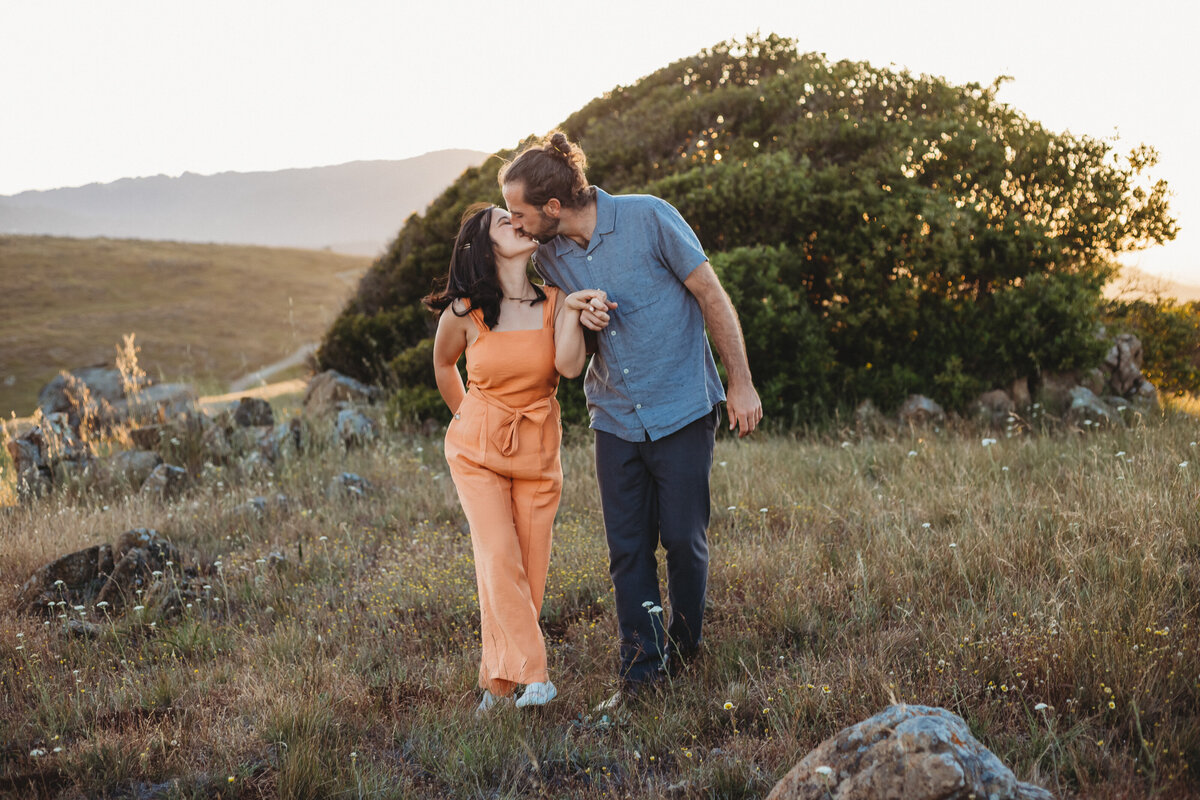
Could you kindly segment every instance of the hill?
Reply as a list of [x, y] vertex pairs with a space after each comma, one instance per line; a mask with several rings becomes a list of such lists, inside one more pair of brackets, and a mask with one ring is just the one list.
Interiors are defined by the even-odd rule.
[[156, 176], [0, 197], [0, 234], [37, 234], [84, 237], [96, 236], [294, 247], [370, 255], [378, 254], [406, 217], [422, 209], [465, 169], [480, 164], [487, 154], [468, 150], [443, 150], [399, 161], [359, 161], [335, 166], [250, 173], [229, 172], [208, 176], [186, 173], [180, 177]]
[[206, 388], [223, 388], [232, 379], [284, 357], [319, 338], [349, 294], [369, 260], [361, 257], [306, 250], [107, 239], [0, 236], [0, 415], [31, 413], [38, 389], [60, 370], [113, 360], [121, 335], [133, 332], [141, 349], [141, 364], [152, 377], [196, 379]]

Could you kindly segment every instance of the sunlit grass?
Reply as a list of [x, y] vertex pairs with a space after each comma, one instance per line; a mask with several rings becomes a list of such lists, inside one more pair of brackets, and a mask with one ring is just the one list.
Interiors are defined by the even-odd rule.
[[[589, 710], [613, 690], [615, 619], [588, 435], [572, 435], [563, 459], [567, 474], [543, 617], [559, 699], [531, 715], [505, 709], [477, 721], [478, 614], [470, 543], [438, 441], [393, 432], [377, 447], [345, 453], [328, 447], [267, 473], [243, 474], [233, 467], [206, 469], [202, 483], [173, 504], [91, 491], [74, 498], [54, 497], [0, 516], [0, 583], [16, 588], [40, 563], [137, 527], [153, 527], [209, 563], [219, 561], [203, 599], [175, 619], [116, 618], [108, 634], [87, 642], [64, 635], [61, 622], [0, 611], [0, 739], [6, 741], [0, 776], [57, 795], [117, 793], [135, 782], [179, 781], [180, 792], [209, 796], [660, 797], [673, 785], [687, 797], [760, 797], [819, 741], [897, 701], [943, 706], [959, 714], [1017, 774], [1066, 796], [1113, 797], [1186, 794], [1200, 763], [1198, 599], [1200, 595], [1200, 424], [1174, 412], [1158, 424], [1086, 435], [997, 436], [984, 431], [912, 432], [863, 440], [848, 434], [719, 441], [713, 475], [712, 564], [703, 660], [664, 692], [611, 716]], [[260, 521], [230, 513], [249, 496], [276, 492], [292, 498], [292, 510]], [[364, 476], [379, 490], [362, 501], [326, 498], [328, 478], [346, 469]]]

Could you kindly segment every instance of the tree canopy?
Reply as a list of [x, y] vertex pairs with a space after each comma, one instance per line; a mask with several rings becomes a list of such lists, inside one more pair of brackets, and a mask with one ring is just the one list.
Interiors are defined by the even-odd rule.
[[[954, 85], [940, 78], [798, 52], [794, 41], [772, 35], [718, 44], [591, 101], [560, 126], [589, 156], [588, 180], [612, 193], [653, 193], [674, 204], [696, 231], [740, 314], [752, 369], [768, 415], [799, 422], [869, 397], [886, 408], [916, 390], [959, 408], [978, 392], [1046, 371], [1091, 366], [1105, 347], [1095, 334], [1115, 254], [1170, 240], [1175, 234], [1164, 181], [1148, 178], [1156, 153], [1144, 145], [1122, 155], [1107, 141], [1048, 130], [996, 98], [1002, 83]], [[394, 384], [406, 414], [440, 413], [429, 359], [434, 320], [418, 301], [445, 272], [461, 211], [476, 200], [502, 203], [495, 173], [513, 149], [465, 173], [420, 215], [411, 215], [327, 334], [318, 353], [321, 364], [365, 380]], [[576, 382], [563, 392], [564, 409], [579, 415], [581, 393]]]

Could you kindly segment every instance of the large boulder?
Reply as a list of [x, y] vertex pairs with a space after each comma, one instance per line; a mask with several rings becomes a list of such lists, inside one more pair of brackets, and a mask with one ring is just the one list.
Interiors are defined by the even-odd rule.
[[133, 394], [111, 405], [106, 414], [101, 413], [101, 421], [107, 425], [114, 426], [132, 422], [162, 422], [183, 414], [194, 412], [196, 408], [197, 396], [193, 386], [181, 383], [149, 385], [141, 388]]
[[899, 422], [903, 425], [918, 426], [928, 424], [942, 424], [945, 420], [945, 412], [940, 405], [928, 397], [913, 393], [902, 405], [898, 412]]
[[[79, 405], [84, 401], [80, 389], [85, 388], [90, 401], [98, 409], [106, 403], [110, 405], [123, 401], [126, 395], [126, 382], [120, 371], [106, 364], [100, 364], [61, 372], [39, 391], [37, 403], [43, 414], [61, 413], [78, 414]], [[148, 379], [142, 376], [129, 379], [134, 387], [140, 388], [149, 384]], [[73, 421], [78, 425], [78, 417]]]
[[1009, 768], [972, 736], [963, 719], [939, 707], [896, 705], [867, 720], [847, 728], [818, 746], [784, 777], [768, 796], [768, 800], [947, 800], [973, 797], [991, 800], [1053, 800], [1053, 794], [1039, 787], [1018, 781]]
[[121, 535], [114, 549], [114, 564], [109, 578], [96, 596], [95, 603], [105, 602], [114, 607], [119, 607], [137, 597], [137, 590], [151, 583], [152, 579], [176, 567], [182, 572], [184, 566], [181, 554], [174, 545], [162, 537], [153, 529], [133, 529]]
[[376, 402], [382, 395], [382, 391], [377, 387], [367, 385], [334, 370], [330, 370], [317, 375], [310, 380], [303, 401], [304, 412], [313, 417], [330, 417], [348, 405], [362, 405]]

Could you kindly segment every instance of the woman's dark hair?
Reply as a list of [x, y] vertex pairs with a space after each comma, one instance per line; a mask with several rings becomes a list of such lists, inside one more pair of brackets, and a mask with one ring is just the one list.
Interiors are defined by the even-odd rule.
[[[490, 204], [476, 203], [467, 208], [463, 215], [454, 245], [447, 277], [438, 283], [444, 284], [440, 292], [437, 288], [421, 300], [427, 307], [439, 314], [448, 307], [458, 316], [464, 316], [470, 311], [456, 312], [452, 305], [455, 299], [467, 299], [470, 308], [481, 308], [485, 324], [490, 330], [497, 325], [503, 293], [497, 274], [490, 231], [493, 213], [496, 207]], [[536, 284], [534, 305], [546, 299], [545, 293]]]
[[526, 202], [540, 209], [552, 198], [557, 198], [564, 208], [577, 209], [586, 205], [594, 196], [595, 190], [588, 184], [585, 174], [587, 163], [586, 156], [580, 147], [570, 142], [562, 132], [554, 131], [540, 143], [526, 148], [511, 162], [504, 165], [498, 173], [498, 180], [501, 186], [512, 183], [522, 183]]

